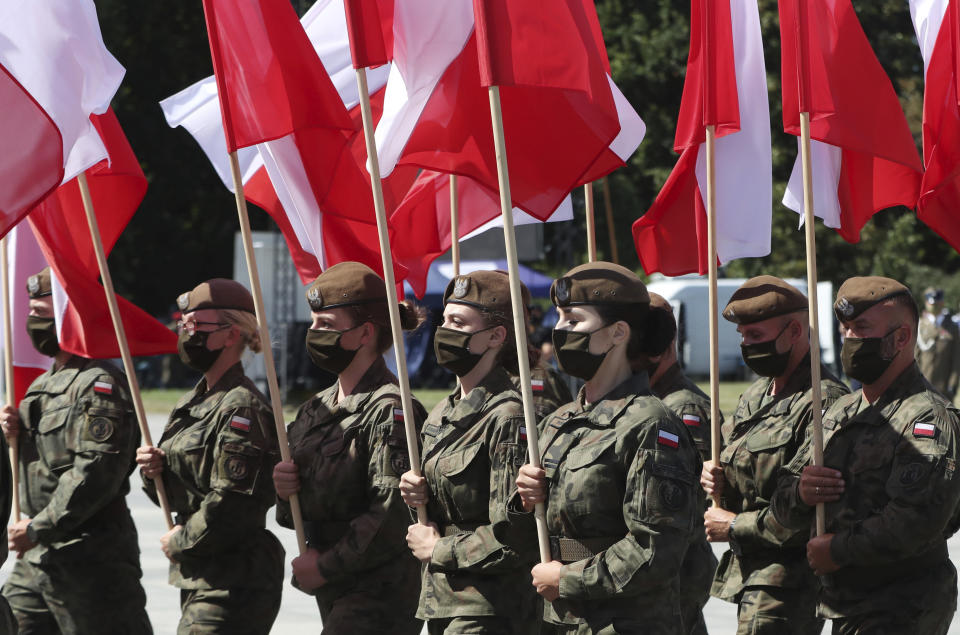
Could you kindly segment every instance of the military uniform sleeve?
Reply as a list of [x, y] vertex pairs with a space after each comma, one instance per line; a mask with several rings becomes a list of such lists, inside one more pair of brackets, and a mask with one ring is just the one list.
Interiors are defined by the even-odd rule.
[[[223, 413], [217, 424], [219, 431], [213, 456], [214, 464], [210, 474], [210, 488], [197, 511], [186, 520], [181, 531], [175, 533], [168, 544], [174, 561], [181, 555], [210, 555], [229, 550], [248, 540], [252, 533], [263, 528], [265, 511], [275, 503], [275, 492], [272, 480], [272, 470], [278, 459], [274, 441], [263, 437], [263, 433], [262, 420], [270, 418], [268, 413], [248, 407], [231, 409]], [[232, 424], [239, 420], [239, 427]], [[268, 421], [265, 426], [273, 425]]]
[[[952, 401], [955, 397], [960, 379], [960, 330], [954, 324], [950, 330], [952, 338], [951, 339], [952, 344], [950, 354], [951, 369], [947, 385], [947, 398]], [[949, 316], [946, 320], [950, 321]]]
[[[885, 487], [888, 500], [876, 513], [865, 518], [852, 527], [836, 534], [831, 543], [831, 556], [838, 565], [844, 566], [855, 562], [859, 565], [886, 564], [926, 551], [945, 539], [946, 528], [960, 500], [960, 480], [955, 472], [958, 455], [958, 424], [957, 411], [945, 410], [945, 417], [931, 411], [908, 424], [903, 436], [895, 448], [891, 467]], [[870, 457], [858, 457], [869, 468]]]
[[771, 499], [769, 508], [773, 518], [767, 517], [768, 521], [772, 520], [780, 526], [796, 531], [809, 529], [813, 516], [814, 508], [806, 505], [800, 497], [798, 488], [801, 473], [804, 467], [809, 464], [812, 447], [812, 438], [806, 441], [791, 462], [780, 470], [778, 477], [775, 491]]
[[525, 462], [527, 447], [524, 421], [522, 417], [510, 416], [497, 425], [490, 421], [495, 428], [489, 442], [490, 456], [490, 498], [488, 508], [490, 524], [480, 526], [476, 530], [457, 535], [440, 538], [435, 546], [429, 567], [433, 570], [448, 571], [461, 570], [494, 572], [501, 569], [515, 567], [520, 556], [508, 545], [516, 543], [511, 535], [513, 524], [507, 514], [507, 506], [514, 489], [520, 466]]
[[125, 391], [112, 375], [105, 373], [95, 377], [81, 393], [80, 397], [68, 415], [72, 419], [64, 425], [75, 425], [76, 451], [71, 467], [61, 475], [49, 502], [31, 521], [39, 542], [47, 544], [65, 539], [72, 531], [95, 515], [108, 503], [120, 494], [132, 469], [135, 449], [139, 441], [139, 432], [133, 421], [130, 403]]
[[[690, 446], [687, 435], [678, 434], [681, 423], [667, 421], [662, 428], [656, 425], [646, 432], [647, 439], [636, 452], [627, 472], [623, 511], [629, 534], [607, 549], [587, 559], [563, 566], [559, 590], [560, 597], [574, 599], [598, 599], [620, 595], [636, 595], [647, 589], [667, 584], [678, 574], [700, 511], [695, 467], [699, 462], [695, 448]], [[679, 440], [679, 446], [658, 443], [661, 429]]]
[[[371, 418], [366, 441], [369, 459], [367, 490], [364, 495], [368, 502], [367, 510], [351, 520], [346, 534], [329, 549], [320, 554], [318, 568], [328, 582], [353, 579], [358, 572], [374, 568], [402, 555], [407, 551], [404, 539], [409, 522], [409, 512], [399, 493], [399, 477], [411, 467], [406, 442], [404, 416], [400, 402], [392, 400], [383, 401]], [[425, 417], [422, 407], [416, 402], [414, 414], [418, 433]]]

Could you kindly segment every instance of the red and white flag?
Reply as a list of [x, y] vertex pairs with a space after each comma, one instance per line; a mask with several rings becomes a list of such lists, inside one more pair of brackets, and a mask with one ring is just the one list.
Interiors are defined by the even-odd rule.
[[[513, 204], [541, 220], [547, 219], [573, 188], [622, 166], [642, 140], [646, 127], [611, 80], [593, 3], [586, 0], [567, 0], [551, 3], [506, 3], [501, 0], [478, 2], [479, 14], [487, 19], [475, 25], [473, 1], [461, 0], [427, 3], [416, 0], [396, 0], [393, 19], [394, 60], [387, 86], [383, 115], [376, 134], [381, 173], [389, 176], [397, 165], [413, 165], [432, 170], [469, 176], [495, 192], [498, 186], [488, 94], [483, 82], [499, 81]], [[477, 42], [481, 34], [491, 46], [493, 56], [480, 55]]]
[[923, 156], [925, 168], [917, 208], [918, 217], [942, 237], [955, 249], [960, 251], [960, 146], [960, 89], [957, 84], [960, 73], [960, 9], [956, 0], [911, 0], [910, 7], [914, 25], [924, 62], [925, 82], [923, 125]]
[[[896, 92], [872, 50], [849, 0], [779, 0], [784, 130], [800, 137], [800, 112], [810, 112], [811, 146], [815, 214], [850, 243], [858, 242], [861, 229], [877, 211], [900, 204], [913, 209], [918, 198], [922, 169], [919, 156]], [[798, 156], [782, 203], [803, 216], [803, 185], [801, 161]]]
[[[121, 356], [105, 296], [77, 180], [73, 179], [59, 188], [29, 212], [28, 219], [46, 259], [53, 271], [53, 297], [60, 349], [89, 358], [113, 358]], [[147, 186], [146, 179], [111, 109], [92, 120], [110, 156], [86, 171], [89, 186], [105, 250], [108, 254], [142, 200]], [[176, 335], [164, 325], [124, 298], [116, 296], [131, 352], [135, 356], [176, 352]]]
[[104, 46], [93, 0], [7, 0], [0, 5], [0, 21], [3, 44], [0, 48], [0, 135], [4, 149], [0, 162], [0, 235], [4, 234], [31, 208], [60, 185], [106, 157], [106, 152], [90, 121], [90, 114], [104, 113], [120, 84], [125, 70]]
[[687, 71], [674, 147], [682, 155], [648, 212], [633, 224], [633, 236], [641, 264], [647, 273], [660, 272], [669, 276], [708, 271], [706, 201], [707, 189], [706, 158], [706, 125], [716, 125], [715, 165], [717, 257], [721, 265], [741, 257], [760, 257], [769, 254], [772, 217], [772, 160], [768, 98], [758, 6], [754, 0], [691, 0], [691, 37]]
[[[354, 68], [374, 67], [386, 64], [392, 59], [393, 38], [392, 34], [393, 12], [393, 1], [373, 0], [342, 0], [344, 7], [350, 43], [350, 51]], [[331, 0], [319, 0], [318, 4], [322, 4]]]

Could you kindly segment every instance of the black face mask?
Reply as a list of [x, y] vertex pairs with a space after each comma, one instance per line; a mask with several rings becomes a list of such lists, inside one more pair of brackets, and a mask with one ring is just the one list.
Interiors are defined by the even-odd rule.
[[466, 332], [439, 326], [435, 332], [434, 345], [436, 357], [439, 365], [451, 371], [459, 377], [466, 375], [478, 364], [484, 353], [474, 354], [469, 349], [470, 340], [474, 335], [496, 327], [492, 326], [472, 332]]
[[555, 355], [564, 372], [571, 375], [588, 381], [594, 377], [612, 347], [603, 353], [595, 354], [589, 352], [590, 341], [591, 335], [610, 325], [606, 325], [589, 332], [579, 332], [555, 329], [551, 332]]
[[349, 350], [342, 348], [341, 339], [343, 334], [363, 326], [361, 324], [343, 331], [331, 330], [322, 330], [308, 329], [306, 337], [306, 349], [313, 363], [320, 368], [327, 371], [338, 375], [351, 364], [359, 349]]
[[901, 327], [896, 327], [882, 337], [858, 338], [848, 337], [844, 339], [841, 351], [841, 360], [844, 373], [850, 377], [864, 384], [871, 384], [880, 378], [891, 364], [897, 353], [888, 359], [883, 356], [883, 341]]
[[181, 361], [189, 367], [200, 372], [204, 373], [212, 367], [224, 349], [210, 350], [206, 346], [209, 335], [217, 331], [206, 332], [196, 331], [192, 336], [183, 331], [178, 338], [178, 351]]
[[55, 356], [60, 350], [56, 330], [55, 319], [51, 317], [27, 316], [26, 328], [32, 344], [37, 351], [44, 355], [51, 357]]
[[774, 338], [765, 342], [750, 344], [741, 344], [742, 357], [747, 366], [759, 376], [772, 378], [781, 376], [787, 368], [792, 349], [782, 353], [776, 351], [776, 342], [789, 325], [789, 321]]

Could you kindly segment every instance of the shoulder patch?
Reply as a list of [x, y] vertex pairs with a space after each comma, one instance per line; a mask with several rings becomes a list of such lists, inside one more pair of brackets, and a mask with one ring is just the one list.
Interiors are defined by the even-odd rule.
[[692, 414], [685, 414], [682, 416], [682, 420], [685, 425], [692, 427], [701, 427], [701, 419], [698, 415]]
[[923, 438], [936, 438], [938, 430], [934, 424], [930, 423], [916, 422], [913, 428], [913, 433], [914, 437]]
[[248, 470], [247, 460], [244, 456], [238, 455], [231, 455], [226, 459], [224, 466], [227, 476], [233, 480], [242, 480], [247, 476]]
[[658, 428], [658, 436], [657, 441], [658, 445], [663, 445], [672, 448], [679, 448], [679, 436], [668, 431]]
[[230, 428], [245, 433], [250, 431], [251, 427], [251, 423], [250, 419], [237, 415], [232, 417], [230, 424]]
[[520, 426], [519, 429], [519, 436], [520, 440], [525, 441], [527, 440], [527, 430], [525, 426]]
[[96, 393], [100, 394], [109, 395], [113, 394], [114, 387], [112, 382], [97, 380], [94, 384], [93, 388]]
[[91, 438], [95, 441], [101, 443], [110, 439], [114, 431], [114, 422], [105, 417], [96, 417], [91, 419], [88, 428]]
[[658, 488], [658, 495], [664, 507], [670, 511], [678, 511], [684, 508], [687, 502], [687, 494], [685, 489], [675, 481], [671, 479], [662, 479]]
[[402, 408], [398, 408], [394, 407], [393, 410], [393, 418], [394, 422], [398, 422], [403, 423], [405, 420], [404, 413]]
[[544, 380], [540, 379], [531, 379], [531, 388], [533, 392], [544, 392]]

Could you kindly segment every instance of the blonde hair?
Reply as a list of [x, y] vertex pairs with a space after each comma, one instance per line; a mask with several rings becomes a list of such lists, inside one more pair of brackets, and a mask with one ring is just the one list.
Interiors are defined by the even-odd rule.
[[222, 321], [237, 327], [243, 337], [246, 347], [255, 353], [259, 353], [262, 348], [260, 333], [256, 316], [252, 313], [246, 311], [232, 310], [220, 310], [219, 314]]

